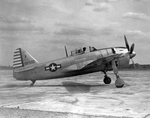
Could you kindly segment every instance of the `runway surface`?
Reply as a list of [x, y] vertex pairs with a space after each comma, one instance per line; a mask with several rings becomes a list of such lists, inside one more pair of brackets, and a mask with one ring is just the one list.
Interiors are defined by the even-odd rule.
[[[150, 118], [150, 71], [119, 71], [120, 76], [125, 82], [125, 87], [121, 88], [116, 88], [114, 84], [115, 80], [115, 75], [111, 72], [107, 74], [112, 78], [112, 83], [109, 85], [105, 85], [103, 82], [104, 74], [99, 72], [91, 74], [73, 77], [68, 78], [51, 80], [37, 81], [33, 87], [29, 86], [31, 82], [29, 81], [19, 81], [15, 80], [12, 76], [12, 71], [8, 71], [0, 70], [0, 111], [1, 111], [1, 108], [16, 108], [20, 110], [23, 109], [37, 110], [44, 111], [48, 111], [60, 113], [72, 113], [75, 115], [73, 118], [78, 118], [92, 117], [108, 118], [111, 117], [124, 117], [129, 118], [127, 117], [142, 118]], [[3, 116], [5, 113], [1, 112], [0, 113], [0, 116]], [[71, 118], [73, 116], [66, 115], [65, 117]]]

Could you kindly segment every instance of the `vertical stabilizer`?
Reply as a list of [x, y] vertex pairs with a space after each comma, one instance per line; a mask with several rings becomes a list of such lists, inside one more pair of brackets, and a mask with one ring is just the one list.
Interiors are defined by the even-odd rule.
[[19, 48], [15, 50], [13, 58], [13, 69], [21, 68], [24, 67], [32, 65], [36, 63], [38, 63], [38, 61], [27, 52], [24, 50], [20, 48]]

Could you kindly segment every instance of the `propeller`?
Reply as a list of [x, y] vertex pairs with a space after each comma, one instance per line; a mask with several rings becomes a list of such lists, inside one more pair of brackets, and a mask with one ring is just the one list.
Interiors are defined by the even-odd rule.
[[125, 35], [124, 34], [125, 43], [127, 50], [128, 48], [129, 54], [133, 54], [134, 49], [135, 45], [134, 42], [131, 46], [131, 49], [129, 45], [129, 44]]
[[125, 35], [124, 34], [125, 43], [127, 50], [128, 48], [130, 58], [134, 67], [134, 69], [136, 69], [135, 64], [132, 58], [136, 55], [135, 54], [134, 51], [133, 53], [135, 45], [134, 42], [131, 46], [131, 49], [129, 45], [129, 44]]

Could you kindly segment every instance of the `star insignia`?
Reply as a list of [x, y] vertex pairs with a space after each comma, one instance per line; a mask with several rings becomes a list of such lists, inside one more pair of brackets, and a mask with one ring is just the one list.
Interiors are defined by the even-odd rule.
[[49, 66], [45, 67], [46, 72], [48, 70], [52, 72], [54, 72], [58, 69], [61, 68], [61, 64], [51, 63]]

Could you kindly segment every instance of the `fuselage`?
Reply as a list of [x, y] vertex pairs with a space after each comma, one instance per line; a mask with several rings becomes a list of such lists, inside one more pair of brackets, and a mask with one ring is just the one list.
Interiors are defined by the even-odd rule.
[[112, 70], [112, 68], [111, 63], [103, 64], [103, 62], [98, 63], [93, 66], [91, 67], [93, 68], [85, 68], [84, 70], [84, 67], [89, 66], [87, 65], [99, 59], [104, 58], [110, 55], [117, 54], [122, 54], [122, 56], [118, 59], [116, 60], [117, 64], [117, 66], [121, 67], [130, 65], [129, 64], [130, 56], [128, 53], [128, 50], [124, 47], [109, 47], [111, 48], [107, 48], [99, 49], [95, 51], [85, 53], [67, 57], [55, 60], [43, 63], [37, 63], [31, 66], [25, 67], [24, 68], [31, 68], [26, 70], [24, 69], [24, 71], [15, 71], [13, 72], [14, 78], [16, 78], [18, 80], [36, 80], [53, 79], [67, 77], [73, 76], [90, 73], [94, 72], [103, 71], [107, 68], [107, 70]]

